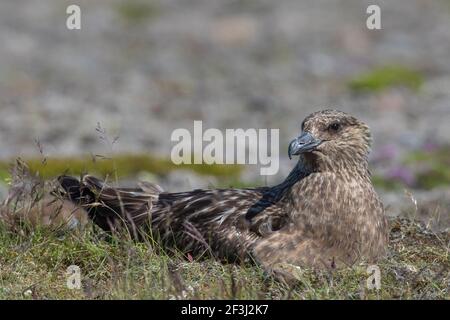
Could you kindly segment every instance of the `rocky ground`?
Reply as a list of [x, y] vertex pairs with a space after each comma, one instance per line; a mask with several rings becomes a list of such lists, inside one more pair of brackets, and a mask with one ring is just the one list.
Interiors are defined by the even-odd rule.
[[[423, 172], [423, 163], [415, 163], [412, 169], [403, 167], [405, 158], [418, 151], [426, 153], [434, 148], [447, 148], [450, 135], [450, 3], [446, 0], [402, 0], [388, 1], [332, 0], [229, 1], [213, 0], [103, 1], [99, 0], [77, 1], [82, 11], [82, 30], [70, 31], [65, 28], [66, 8], [73, 0], [17, 1], [0, 1], [0, 158], [7, 160], [18, 156], [55, 158], [66, 155], [118, 153], [130, 152], [150, 154], [167, 159], [173, 144], [169, 137], [175, 128], [192, 128], [193, 120], [204, 120], [204, 128], [280, 128], [281, 169], [278, 175], [267, 179], [268, 184], [279, 181], [292, 167], [285, 152], [288, 141], [298, 133], [300, 121], [310, 112], [327, 107], [338, 108], [356, 115], [370, 124], [374, 137], [374, 148], [371, 159], [374, 174], [383, 178], [398, 178], [402, 185], [394, 189], [380, 187], [380, 191], [393, 216], [403, 212], [427, 212], [427, 218], [438, 211], [442, 221], [449, 221], [449, 180], [443, 180], [439, 188], [425, 187], [415, 182], [417, 172]], [[167, 189], [177, 190], [217, 183], [217, 177], [201, 177], [191, 172], [166, 175], [161, 181]], [[365, 27], [366, 9], [369, 4], [380, 4], [382, 30], [369, 30]], [[248, 166], [240, 179], [247, 182], [261, 181], [258, 166]], [[113, 137], [120, 137], [112, 146], [99, 136], [98, 123]], [[436, 176], [450, 177], [444, 167]], [[405, 196], [404, 188], [413, 196]]]

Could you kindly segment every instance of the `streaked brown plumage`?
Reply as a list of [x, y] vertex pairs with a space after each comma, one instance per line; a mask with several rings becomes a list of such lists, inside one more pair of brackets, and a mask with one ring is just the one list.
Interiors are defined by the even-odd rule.
[[283, 182], [273, 187], [241, 189], [196, 190], [178, 193], [165, 193], [156, 185], [147, 184], [135, 189], [113, 188], [91, 176], [85, 176], [81, 182], [74, 178], [63, 176], [59, 180], [69, 199], [84, 206], [92, 220], [103, 229], [109, 231], [125, 225], [137, 239], [142, 232], [150, 232], [166, 246], [197, 254], [204, 252], [209, 247], [216, 257], [228, 259], [251, 257], [268, 270], [277, 270], [280, 264], [321, 268], [332, 268], [350, 265], [362, 260], [375, 261], [382, 255], [387, 244], [387, 225], [382, 204], [372, 186], [367, 161], [371, 139], [369, 128], [364, 123], [345, 113], [333, 110], [326, 110], [311, 114], [302, 122], [302, 135], [289, 145], [289, 155], [299, 155], [298, 163]]

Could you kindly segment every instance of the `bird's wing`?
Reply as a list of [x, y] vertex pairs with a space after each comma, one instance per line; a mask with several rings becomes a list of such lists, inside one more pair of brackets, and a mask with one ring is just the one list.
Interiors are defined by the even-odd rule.
[[173, 193], [161, 193], [154, 207], [154, 212], [166, 213], [161, 217], [173, 219], [183, 219], [199, 225], [204, 224], [210, 224], [214, 223], [220, 226], [224, 224], [235, 224], [235, 220], [244, 216], [247, 210], [261, 194], [261, 189], [197, 189], [189, 192]]
[[[240, 231], [251, 232], [258, 236], [263, 236], [270, 232], [280, 229], [285, 224], [287, 216], [277, 201], [270, 202], [267, 194], [271, 192], [271, 188], [265, 187], [261, 188], [231, 189], [225, 189], [205, 190], [199, 189], [188, 192], [176, 193], [161, 193], [153, 208], [153, 221], [159, 225], [159, 229], [163, 229], [164, 223], [169, 221], [172, 229], [183, 227], [175, 223], [190, 223], [200, 230], [214, 229], [219, 230], [235, 228], [239, 229]], [[255, 210], [260, 214], [249, 217], [249, 212]]]
[[[149, 222], [154, 230], [163, 233], [173, 233], [191, 227], [204, 235], [214, 230], [216, 231], [234, 228], [244, 232], [250, 232], [259, 237], [278, 229], [284, 224], [285, 214], [270, 195], [272, 189], [267, 187], [240, 189], [198, 189], [186, 192], [170, 193], [163, 192], [159, 186], [147, 183], [141, 184], [139, 188], [115, 188], [92, 176], [87, 175], [80, 180], [70, 177], [60, 177], [59, 181], [70, 199], [82, 205], [88, 212], [91, 219], [104, 230], [109, 231], [116, 229], [119, 224], [124, 224], [129, 228], [135, 229]], [[249, 212], [258, 212], [257, 216], [249, 215]]]
[[158, 201], [153, 205], [152, 216], [152, 224], [153, 230], [157, 231], [163, 243], [175, 245], [184, 251], [196, 253], [209, 248], [219, 256], [230, 258], [240, 257], [264, 234], [260, 232], [264, 227], [262, 221], [269, 221], [266, 215], [261, 215], [254, 221], [246, 220], [245, 215], [248, 209], [261, 197], [266, 188], [259, 188], [255, 189], [225, 189], [205, 190], [199, 189], [188, 192], [174, 193], [160, 193]]
[[197, 253], [209, 247], [221, 257], [241, 257], [259, 238], [264, 237], [273, 231], [281, 228], [286, 220], [285, 212], [276, 204], [264, 205], [259, 214], [249, 220], [245, 218], [249, 209], [258, 204], [271, 189], [267, 187], [251, 189], [197, 189], [189, 192], [169, 193], [161, 192], [160, 188], [152, 185], [136, 188], [116, 188], [108, 186], [102, 181], [91, 176], [85, 176], [81, 181], [70, 177], [60, 177], [59, 181], [69, 199], [83, 206], [87, 211], [93, 222], [106, 231], [113, 231], [123, 227], [135, 238], [140, 239], [146, 233], [151, 230], [153, 234], [167, 246], [173, 245], [187, 252]]

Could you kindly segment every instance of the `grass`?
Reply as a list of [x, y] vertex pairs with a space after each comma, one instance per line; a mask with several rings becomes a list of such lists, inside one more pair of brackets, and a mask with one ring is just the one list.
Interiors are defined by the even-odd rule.
[[366, 73], [364, 73], [352, 79], [349, 83], [350, 89], [355, 92], [377, 92], [392, 87], [397, 87], [399, 86], [411, 89], [415, 91], [419, 90], [423, 82], [423, 77], [419, 72], [403, 66], [395, 65], [391, 65], [389, 66], [384, 66], [376, 68]]
[[[37, 225], [33, 226], [23, 221], [0, 220], [0, 299], [450, 299], [450, 231], [436, 233], [421, 223], [408, 219], [394, 219], [390, 221], [390, 243], [387, 256], [377, 264], [381, 271], [381, 290], [368, 289], [366, 283], [369, 276], [366, 264], [362, 263], [353, 267], [331, 272], [303, 269], [296, 273], [297, 281], [288, 286], [266, 275], [260, 267], [249, 263], [235, 264], [224, 264], [207, 257], [197, 260], [181, 252], [165, 252], [150, 236], [143, 242], [134, 242], [125, 235], [108, 238], [90, 223], [82, 230], [63, 231], [60, 227], [54, 230]], [[28, 168], [18, 164], [15, 168], [11, 182], [12, 190], [23, 190], [33, 202], [40, 200], [35, 196], [45, 193], [45, 187], [41, 190], [37, 181], [30, 180], [31, 188], [37, 194], [27, 192]], [[81, 289], [69, 289], [66, 282], [71, 279], [67, 269], [75, 264], [81, 271]], [[8, 206], [15, 214], [29, 200], [18, 198]]]
[[450, 146], [442, 146], [429, 150], [419, 150], [411, 153], [405, 160], [405, 164], [411, 166], [419, 166], [422, 168], [416, 174], [416, 188], [429, 189], [441, 186], [446, 186], [450, 185]]
[[[44, 179], [54, 178], [64, 173], [77, 176], [87, 173], [104, 177], [108, 176], [120, 179], [137, 177], [142, 173], [150, 173], [159, 177], [163, 177], [173, 171], [182, 169], [190, 171], [201, 176], [213, 176], [219, 179], [217, 187], [234, 187], [238, 188], [253, 187], [257, 185], [265, 185], [264, 181], [255, 181], [243, 182], [240, 178], [245, 166], [241, 165], [209, 165], [205, 164], [193, 165], [175, 165], [168, 159], [161, 158], [146, 154], [117, 154], [111, 157], [95, 156], [49, 158], [40, 157], [23, 159], [33, 173]], [[413, 181], [408, 185], [397, 176], [380, 175], [375, 172], [372, 179], [375, 186], [387, 190], [400, 190], [406, 187], [415, 189], [430, 190], [437, 187], [450, 185], [450, 145], [441, 145], [410, 152], [404, 155], [397, 167], [412, 173]], [[14, 161], [0, 160], [0, 181], [8, 181], [10, 177], [10, 169]]]
[[405, 186], [405, 181], [402, 181], [401, 176], [386, 176], [374, 175], [372, 180], [375, 186], [388, 190], [399, 190], [406, 187], [409, 188], [425, 190], [431, 190], [438, 187], [444, 187], [450, 185], [450, 146], [446, 145], [434, 146], [413, 151], [408, 153], [402, 158], [401, 162], [397, 167], [397, 171], [405, 171], [409, 173], [412, 179]]
[[159, 14], [159, 10], [155, 3], [152, 1], [131, 0], [127, 0], [120, 3], [116, 8], [118, 15], [125, 21], [129, 23], [137, 24], [146, 21]]
[[391, 191], [397, 190], [401, 190], [405, 188], [405, 184], [395, 179], [386, 178], [386, 177], [379, 175], [373, 175], [372, 178], [372, 182], [374, 186], [381, 189]]
[[[111, 158], [100, 156], [95, 156], [50, 158], [46, 159], [40, 158], [36, 158], [22, 159], [27, 165], [33, 174], [38, 174], [41, 178], [46, 179], [54, 178], [64, 173], [78, 176], [83, 173], [96, 174], [102, 176], [113, 176], [119, 178], [135, 177], [142, 172], [149, 172], [161, 176], [166, 175], [174, 170], [180, 169], [189, 170], [200, 175], [209, 175], [232, 181], [237, 179], [240, 175], [244, 167], [237, 165], [208, 165], [204, 164], [194, 165], [176, 165], [168, 159], [164, 159], [142, 154], [120, 154]], [[14, 161], [0, 161], [0, 177], [3, 181], [8, 178], [11, 165]]]
[[[308, 270], [303, 270], [294, 287], [289, 288], [265, 275], [259, 267], [248, 264], [240, 265], [222, 264], [212, 259], [191, 260], [179, 253], [169, 255], [159, 250], [149, 242], [137, 243], [124, 238], [115, 238], [109, 241], [103, 240], [100, 234], [89, 228], [62, 236], [49, 230], [25, 228], [19, 232], [13, 232], [0, 224], [0, 299], [233, 299], [443, 299], [449, 299], [450, 264], [449, 253], [450, 233], [433, 234], [421, 224], [405, 219], [391, 220], [391, 236], [389, 255], [377, 265], [381, 268], [381, 290], [368, 290], [365, 285], [368, 276], [365, 264], [331, 273]], [[82, 289], [69, 289], [66, 284], [68, 278], [67, 269], [71, 265], [80, 266]]]

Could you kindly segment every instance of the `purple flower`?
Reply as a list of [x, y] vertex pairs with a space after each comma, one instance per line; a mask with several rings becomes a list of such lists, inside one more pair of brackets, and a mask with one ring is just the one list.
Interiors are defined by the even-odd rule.
[[402, 166], [397, 166], [392, 168], [388, 171], [387, 176], [388, 178], [398, 180], [411, 187], [415, 184], [416, 180], [415, 176], [412, 170], [406, 167]]
[[389, 161], [393, 159], [398, 155], [398, 151], [395, 145], [393, 144], [387, 144], [385, 145], [384, 145], [378, 149], [374, 156], [374, 161]]
[[436, 143], [429, 141], [428, 141], [424, 143], [422, 148], [424, 149], [422, 150], [429, 152], [436, 151], [438, 149], [438, 145]]

